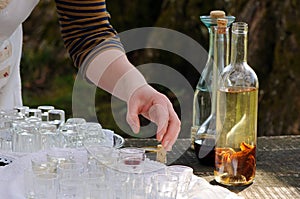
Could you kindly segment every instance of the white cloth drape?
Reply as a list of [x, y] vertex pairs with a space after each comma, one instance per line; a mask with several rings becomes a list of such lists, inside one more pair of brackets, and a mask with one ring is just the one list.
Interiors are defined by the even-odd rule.
[[[24, 178], [24, 171], [31, 167], [31, 159], [35, 157], [39, 157], [43, 156], [48, 152], [43, 151], [35, 153], [29, 154], [25, 154], [13, 153], [9, 154], [5, 153], [6, 156], [10, 156], [14, 158], [13, 163], [3, 167], [0, 167], [0, 177], [1, 175], [0, 184], [0, 198], [7, 199], [26, 199], [24, 187], [26, 182], [28, 182], [28, 179]], [[212, 185], [203, 178], [194, 175], [190, 184], [189, 189], [187, 196], [188, 199], [244, 199], [243, 197], [236, 194], [223, 187], [216, 185]], [[62, 149], [60, 150], [70, 150], [76, 159], [77, 156], [80, 162], [80, 158], [87, 159], [82, 155], [86, 155], [86, 150]], [[181, 199], [179, 196], [175, 199]], [[1, 150], [0, 155], [1, 157]]]
[[30, 14], [39, 1], [40, 0], [11, 0], [8, 5], [4, 8], [0, 10], [0, 109], [11, 109], [17, 106], [22, 105], [21, 84], [20, 71], [20, 63], [22, 51], [23, 34], [22, 31], [22, 24]]

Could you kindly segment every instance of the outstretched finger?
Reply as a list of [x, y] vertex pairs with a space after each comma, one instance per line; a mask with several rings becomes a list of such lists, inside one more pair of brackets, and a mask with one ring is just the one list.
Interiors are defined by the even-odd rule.
[[135, 104], [130, 104], [128, 105], [128, 109], [126, 117], [127, 122], [131, 128], [133, 132], [137, 134], [139, 132], [140, 128], [140, 123], [138, 115], [139, 113], [138, 106], [134, 103]]
[[157, 125], [157, 127], [156, 136], [158, 141], [161, 141], [164, 136], [165, 132], [167, 131], [169, 118], [169, 114], [167, 108], [163, 106], [160, 104], [154, 104], [156, 105], [152, 105], [149, 110], [149, 119]]
[[172, 147], [176, 141], [178, 137], [180, 130], [181, 123], [177, 115], [173, 109], [169, 109], [169, 120], [167, 130], [164, 135], [162, 140], [162, 144], [164, 148], [168, 151], [172, 150]]

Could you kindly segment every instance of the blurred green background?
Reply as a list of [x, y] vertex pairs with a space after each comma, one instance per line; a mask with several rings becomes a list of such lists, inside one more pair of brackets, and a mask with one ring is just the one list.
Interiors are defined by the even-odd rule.
[[[128, 1], [118, 0], [107, 0], [107, 8], [112, 17], [111, 22], [115, 29], [120, 32], [140, 27], [161, 27], [173, 29], [189, 36], [200, 43], [204, 48], [208, 50], [208, 34], [206, 29], [199, 19], [199, 15], [208, 15], [211, 10], [218, 9], [225, 10], [227, 14], [236, 16], [236, 21], [243, 21], [249, 23], [248, 63], [257, 73], [260, 83], [259, 104], [258, 135], [273, 135], [300, 134], [300, 92], [299, 88], [300, 76], [300, 20], [295, 20], [300, 18], [300, 2], [295, 0], [276, 1], [270, 0], [213, 0], [209, 1], [199, 0], [145, 0], [141, 1], [135, 0]], [[67, 118], [72, 116], [72, 90], [77, 71], [73, 65], [63, 45], [60, 33], [54, 1], [48, 0], [42, 0], [24, 24], [24, 46], [21, 67], [21, 72], [23, 84], [23, 92], [24, 104], [33, 107], [44, 104], [53, 105], [66, 111]], [[200, 76], [198, 72], [184, 60], [176, 55], [154, 49], [149, 51], [139, 50], [128, 54], [129, 59], [136, 65], [155, 62], [161, 63], [172, 67], [185, 76], [194, 88]], [[122, 135], [111, 113], [111, 95], [99, 89], [96, 93], [96, 110], [99, 116], [99, 121], [104, 128], [112, 129]], [[170, 98], [178, 112], [180, 108], [173, 94], [165, 88], [157, 86], [155, 87], [166, 94]], [[187, 123], [192, 121], [181, 121]]]

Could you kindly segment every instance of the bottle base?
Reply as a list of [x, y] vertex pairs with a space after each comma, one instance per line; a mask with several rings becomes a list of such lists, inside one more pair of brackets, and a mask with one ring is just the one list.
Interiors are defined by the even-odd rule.
[[247, 180], [245, 176], [241, 175], [235, 175], [237, 176], [230, 175], [226, 173], [220, 175], [215, 173], [215, 181], [220, 184], [228, 186], [243, 186], [248, 185], [252, 183], [253, 183], [254, 179], [254, 177], [253, 177], [248, 180]]

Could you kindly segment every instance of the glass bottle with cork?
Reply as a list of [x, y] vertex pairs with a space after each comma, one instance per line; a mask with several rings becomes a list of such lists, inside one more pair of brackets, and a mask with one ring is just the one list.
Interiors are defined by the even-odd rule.
[[[198, 82], [194, 96], [193, 109], [193, 125], [191, 129], [191, 148], [195, 149], [196, 155], [200, 162], [201, 163], [209, 165], [214, 165], [214, 156], [215, 134], [215, 114], [216, 90], [214, 84], [216, 85], [217, 78], [220, 74], [216, 72], [214, 74], [214, 62], [215, 50], [214, 46], [215, 32], [214, 28], [217, 26], [217, 19], [224, 18], [227, 22], [226, 27], [228, 28], [233, 22], [236, 18], [233, 16], [226, 16], [224, 11], [215, 10], [210, 12], [210, 16], [200, 16], [201, 21], [205, 24], [208, 29], [209, 35], [209, 48], [208, 59], [205, 67]], [[225, 45], [226, 49], [229, 49], [229, 41]], [[224, 64], [228, 64], [228, 59], [226, 59]], [[225, 53], [228, 55], [228, 52]]]
[[254, 179], [256, 168], [256, 150], [257, 128], [258, 96], [258, 81], [257, 76], [251, 67], [247, 63], [247, 44], [248, 24], [242, 22], [238, 22], [232, 24], [231, 55], [231, 61], [229, 65], [225, 67], [220, 77], [219, 86], [217, 93], [216, 125], [217, 133], [215, 153], [216, 158], [215, 163], [215, 169], [214, 173], [216, 182], [226, 185], [245, 185], [251, 183]]

